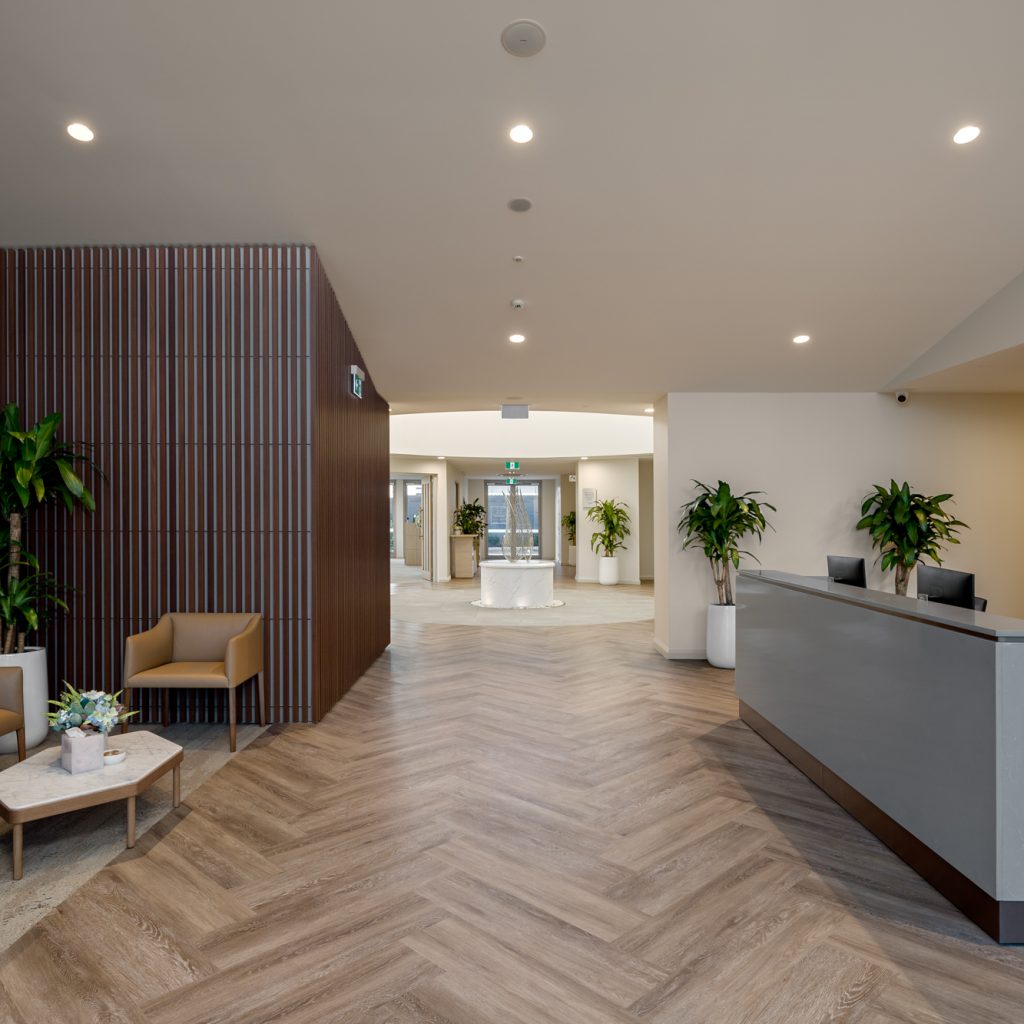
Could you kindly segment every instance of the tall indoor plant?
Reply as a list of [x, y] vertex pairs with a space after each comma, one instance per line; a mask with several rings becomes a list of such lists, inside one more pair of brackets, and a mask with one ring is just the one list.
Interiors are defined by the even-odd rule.
[[625, 549], [624, 541], [630, 534], [630, 514], [625, 504], [614, 499], [606, 499], [595, 504], [587, 510], [587, 518], [600, 525], [600, 530], [592, 534], [591, 543], [592, 550], [601, 556], [598, 561], [599, 570], [598, 577], [599, 583], [603, 585], [616, 585], [619, 581], [619, 570], [617, 552]]
[[763, 510], [777, 511], [772, 504], [756, 500], [763, 492], [755, 490], [736, 495], [728, 483], [720, 480], [714, 489], [694, 479], [698, 494], [681, 508], [682, 515], [676, 529], [683, 537], [682, 550], [698, 547], [709, 560], [718, 596], [718, 603], [709, 606], [707, 626], [707, 660], [716, 667], [735, 668], [735, 608], [730, 571], [738, 568], [742, 557], [757, 558], [739, 546], [745, 537], [753, 536], [760, 540], [769, 526]]
[[[51, 574], [23, 549], [27, 522], [33, 512], [50, 504], [61, 504], [70, 512], [80, 506], [91, 512], [95, 501], [76, 471], [79, 464], [93, 465], [81, 447], [58, 440], [57, 434], [62, 418], [61, 413], [51, 413], [29, 429], [23, 429], [17, 404], [9, 403], [0, 413], [0, 520], [7, 546], [0, 570], [4, 578], [0, 601], [0, 664], [21, 666], [23, 672], [27, 746], [38, 745], [46, 736], [47, 679], [45, 649], [26, 645], [26, 637], [37, 628], [47, 610], [66, 607], [58, 595], [60, 588]], [[6, 740], [0, 740], [0, 751], [4, 751]]]
[[474, 537], [474, 545], [477, 561], [479, 561], [479, 549], [480, 537], [483, 532], [486, 518], [486, 511], [484, 507], [477, 499], [472, 502], [463, 502], [455, 508], [453, 526], [463, 534]]
[[895, 588], [898, 595], [906, 595], [911, 572], [919, 561], [927, 557], [941, 566], [940, 552], [946, 545], [961, 543], [955, 534], [968, 526], [942, 507], [953, 498], [951, 493], [927, 496], [912, 491], [908, 482], [898, 485], [894, 478], [888, 487], [876, 484], [873, 491], [864, 497], [857, 529], [869, 530], [873, 546], [879, 549], [882, 571], [895, 570]]

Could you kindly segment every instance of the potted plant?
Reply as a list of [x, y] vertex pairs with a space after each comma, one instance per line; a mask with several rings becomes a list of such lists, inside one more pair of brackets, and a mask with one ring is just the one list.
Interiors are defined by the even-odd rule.
[[48, 701], [57, 709], [46, 716], [52, 729], [61, 734], [61, 763], [63, 768], [73, 774], [102, 768], [106, 737], [114, 727], [128, 720], [137, 711], [127, 712], [120, 700], [123, 690], [113, 694], [97, 690], [80, 692], [65, 681], [65, 689], [58, 699]]
[[592, 534], [591, 549], [600, 555], [598, 578], [600, 585], [616, 585], [619, 581], [619, 571], [617, 551], [625, 549], [624, 540], [630, 533], [630, 516], [628, 510], [624, 504], [613, 499], [606, 499], [590, 507], [587, 511], [587, 518], [601, 525], [600, 531]]
[[739, 547], [744, 537], [752, 535], [761, 540], [768, 526], [763, 510], [777, 511], [774, 506], [755, 497], [764, 493], [758, 490], [735, 495], [729, 484], [720, 480], [715, 490], [694, 479], [698, 492], [691, 501], [683, 505], [677, 529], [683, 536], [682, 550], [699, 547], [710, 562], [719, 602], [709, 606], [707, 625], [707, 659], [714, 667], [735, 668], [735, 613], [731, 577], [732, 568], [737, 570], [742, 556], [757, 558]]
[[906, 596], [910, 574], [920, 559], [929, 558], [941, 566], [940, 551], [947, 545], [961, 543], [956, 535], [959, 529], [969, 527], [943, 508], [943, 504], [953, 499], [951, 492], [928, 497], [911, 491], [907, 481], [900, 485], [893, 478], [888, 488], [876, 484], [873, 491], [864, 498], [861, 508], [862, 517], [857, 524], [857, 529], [869, 530], [873, 546], [879, 549], [882, 571], [895, 570], [895, 589], [897, 594]]
[[576, 562], [576, 514], [575, 510], [571, 510], [561, 517], [561, 525], [566, 531], [568, 542], [568, 550], [566, 564], [575, 566]]
[[456, 509], [454, 515], [454, 527], [457, 531], [474, 537], [474, 550], [479, 561], [479, 540], [484, 528], [484, 523], [486, 515], [486, 511], [484, 507], [477, 499], [472, 502], [462, 502]]
[[[48, 693], [45, 648], [26, 646], [27, 636], [37, 628], [47, 609], [66, 607], [56, 596], [59, 588], [51, 575], [40, 568], [38, 561], [25, 553], [23, 546], [26, 521], [32, 510], [59, 502], [70, 512], [80, 505], [91, 512], [94, 500], [75, 470], [82, 462], [93, 465], [78, 447], [59, 441], [56, 437], [62, 418], [60, 413], [51, 413], [30, 429], [22, 429], [18, 407], [10, 402], [0, 414], [0, 527], [4, 527], [5, 553], [0, 570], [4, 577], [0, 619], [0, 665], [14, 665], [23, 668], [26, 746], [38, 745], [46, 736], [45, 710]], [[0, 752], [5, 752], [10, 738], [0, 739]]]

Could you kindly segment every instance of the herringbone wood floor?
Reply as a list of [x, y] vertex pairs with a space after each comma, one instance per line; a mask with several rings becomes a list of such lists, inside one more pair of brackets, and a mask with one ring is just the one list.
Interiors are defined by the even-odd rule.
[[396, 624], [395, 645], [320, 726], [281, 730], [242, 752], [139, 843], [13, 947], [0, 969], [0, 1021], [47, 1022], [358, 1024], [586, 1024], [786, 1022], [1019, 1022], [1024, 1014], [1024, 951], [997, 947], [737, 720], [730, 676], [698, 665], [664, 662], [650, 647], [650, 624], [528, 630]]

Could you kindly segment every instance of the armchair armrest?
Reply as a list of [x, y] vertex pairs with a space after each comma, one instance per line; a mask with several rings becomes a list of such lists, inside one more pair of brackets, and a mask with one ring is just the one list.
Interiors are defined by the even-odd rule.
[[230, 639], [227, 646], [225, 661], [225, 673], [230, 685], [235, 686], [263, 671], [263, 623], [261, 614], [254, 614], [249, 623], [243, 631]]
[[124, 684], [135, 674], [170, 662], [173, 648], [173, 625], [170, 616], [165, 613], [153, 628], [127, 638], [125, 646], [124, 677]]
[[0, 668], [0, 708], [17, 713], [23, 716], [24, 712], [23, 701], [23, 670], [17, 666]]

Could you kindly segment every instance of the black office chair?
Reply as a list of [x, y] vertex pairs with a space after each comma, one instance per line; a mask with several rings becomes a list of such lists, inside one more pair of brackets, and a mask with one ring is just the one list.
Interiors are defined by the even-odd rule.
[[987, 599], [981, 597], [975, 596], [973, 600], [973, 607], [975, 611], [985, 612], [987, 609]]

